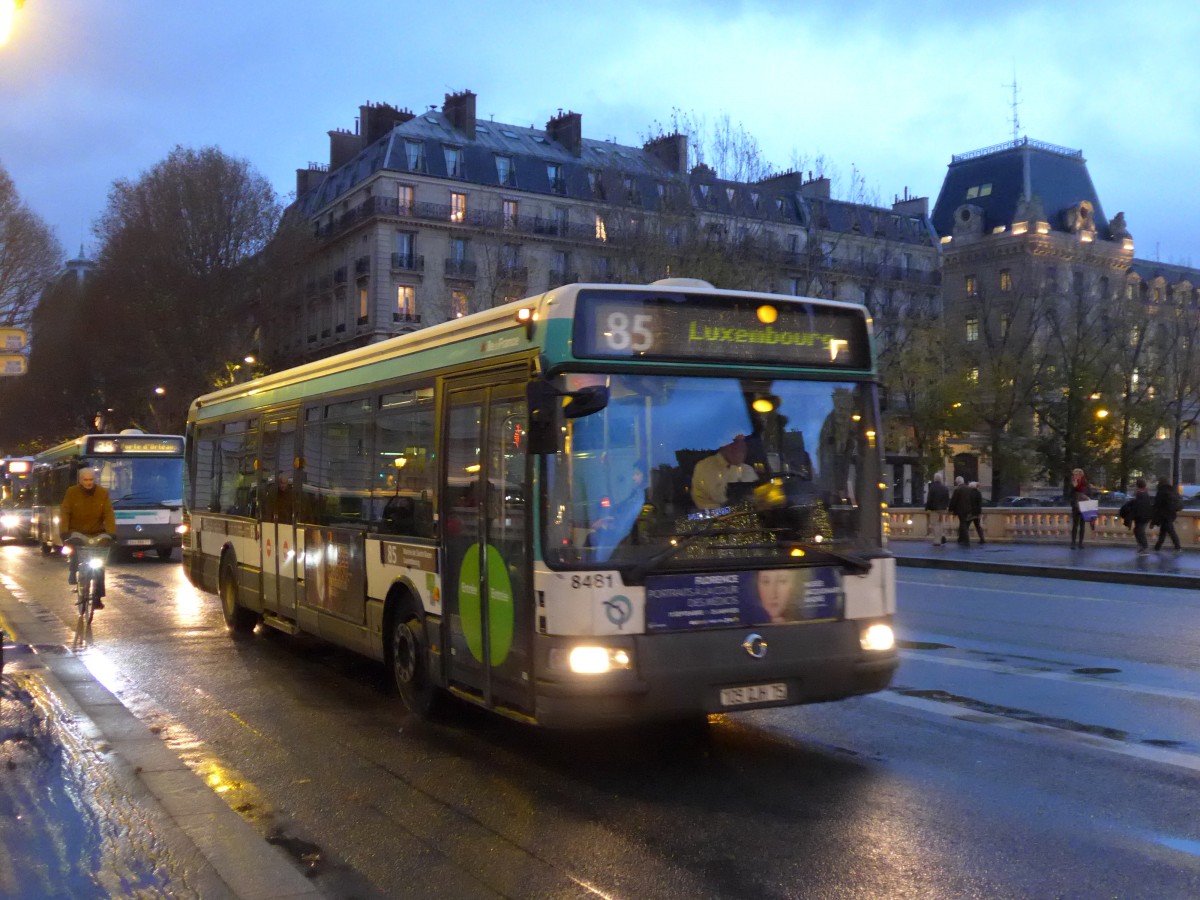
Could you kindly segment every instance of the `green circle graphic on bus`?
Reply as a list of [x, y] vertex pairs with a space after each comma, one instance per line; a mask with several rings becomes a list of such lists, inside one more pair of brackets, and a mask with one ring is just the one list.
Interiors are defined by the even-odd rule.
[[[496, 666], [503, 664], [511, 650], [514, 631], [514, 605], [510, 578], [503, 558], [495, 547], [487, 544], [486, 555], [491, 665]], [[480, 600], [480, 567], [479, 544], [469, 547], [461, 564], [458, 589], [460, 619], [469, 650], [475, 659], [482, 662], [483, 658], [482, 612]]]

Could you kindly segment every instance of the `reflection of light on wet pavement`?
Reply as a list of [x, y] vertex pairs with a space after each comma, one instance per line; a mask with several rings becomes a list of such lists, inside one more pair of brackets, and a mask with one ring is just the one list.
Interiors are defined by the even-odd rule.
[[104, 762], [103, 751], [80, 725], [80, 720], [50, 691], [40, 677], [8, 674], [0, 685], [0, 755], [5, 761], [4, 792], [11, 821], [21, 827], [4, 830], [6, 859], [0, 884], [7, 896], [128, 896], [151, 897], [187, 895], [187, 876], [157, 836], [160, 824], [151, 813], [131, 800], [128, 789]]
[[174, 579], [163, 579], [169, 582], [170, 607], [173, 611], [174, 624], [181, 628], [195, 628], [202, 624], [206, 612], [215, 608], [212, 596], [202, 592], [189, 582], [183, 572], [182, 566], [175, 568]]

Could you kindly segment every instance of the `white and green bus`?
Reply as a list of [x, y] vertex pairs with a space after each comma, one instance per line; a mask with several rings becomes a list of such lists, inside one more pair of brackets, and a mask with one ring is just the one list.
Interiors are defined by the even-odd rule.
[[[885, 688], [898, 664], [891, 625], [895, 607], [894, 564], [883, 535], [879, 417], [869, 318], [862, 306], [806, 298], [717, 290], [702, 282], [678, 280], [640, 286], [577, 284], [217, 391], [192, 402], [187, 429], [185, 569], [196, 586], [219, 594], [226, 623], [236, 633], [264, 626], [314, 635], [386, 663], [407, 706], [423, 715], [448, 693], [522, 721], [560, 727], [583, 727], [840, 699]], [[717, 504], [693, 500], [694, 482], [717, 480]], [[720, 454], [735, 444], [742, 459], [735, 468]]]
[[34, 519], [36, 538], [48, 555], [63, 546], [59, 530], [59, 510], [67, 488], [76, 482], [79, 468], [88, 467], [96, 469], [97, 483], [107, 490], [113, 504], [117, 531], [114, 547], [131, 552], [155, 551], [161, 559], [170, 559], [174, 549], [182, 545], [182, 506], [184, 439], [182, 435], [146, 434], [134, 428], [119, 433], [83, 435], [45, 450], [34, 457], [34, 477], [36, 484]]

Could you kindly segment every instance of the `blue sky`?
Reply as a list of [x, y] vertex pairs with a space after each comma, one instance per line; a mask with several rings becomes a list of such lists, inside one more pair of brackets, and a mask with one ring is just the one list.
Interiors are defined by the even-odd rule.
[[472, 89], [480, 118], [540, 127], [561, 108], [581, 112], [585, 136], [637, 145], [676, 109], [713, 121], [726, 114], [755, 138], [777, 168], [823, 156], [845, 184], [854, 168], [882, 203], [905, 191], [935, 200], [951, 155], [1009, 140], [1012, 135], [1011, 81], [1017, 72], [1021, 134], [1083, 151], [1106, 215], [1124, 211], [1140, 257], [1200, 266], [1200, 193], [1194, 158], [1200, 146], [1200, 3], [1158, 0], [1037, 3], [1021, 0], [1006, 3], [737, 0], [561, 2], [316, 2], [268, 0], [26, 0], [7, 45], [0, 47], [0, 159], [30, 207], [52, 225], [71, 256], [87, 243], [114, 179], [134, 179], [176, 146], [215, 146], [249, 161], [285, 195], [294, 189], [296, 168], [328, 160], [328, 129], [353, 127], [360, 103], [384, 101], [419, 112], [455, 90]]

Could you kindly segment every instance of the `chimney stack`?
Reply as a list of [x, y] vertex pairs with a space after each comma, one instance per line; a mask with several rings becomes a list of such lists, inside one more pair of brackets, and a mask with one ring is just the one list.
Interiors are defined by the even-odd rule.
[[362, 143], [363, 147], [369, 146], [388, 134], [397, 124], [401, 124], [414, 118], [414, 114], [410, 110], [397, 108], [387, 103], [369, 103], [360, 107], [360, 116]]
[[306, 169], [296, 169], [296, 197], [299, 199], [312, 190], [318, 187], [328, 172], [327, 168], [319, 163], [310, 163]]
[[643, 149], [660, 161], [667, 169], [676, 174], [687, 175], [688, 140], [687, 135], [676, 132], [671, 134], [661, 136], [645, 143]]
[[546, 126], [546, 131], [549, 138], [562, 145], [576, 157], [581, 156], [582, 142], [581, 114], [570, 111], [564, 114], [560, 111], [559, 115], [550, 119]]
[[446, 94], [443, 108], [443, 112], [455, 129], [464, 133], [469, 140], [474, 140], [476, 135], [476, 95], [468, 89], [458, 93]]
[[336, 129], [328, 132], [330, 139], [330, 160], [329, 167], [330, 171], [334, 171], [346, 163], [358, 153], [362, 146], [362, 139], [360, 135], [343, 129]]

